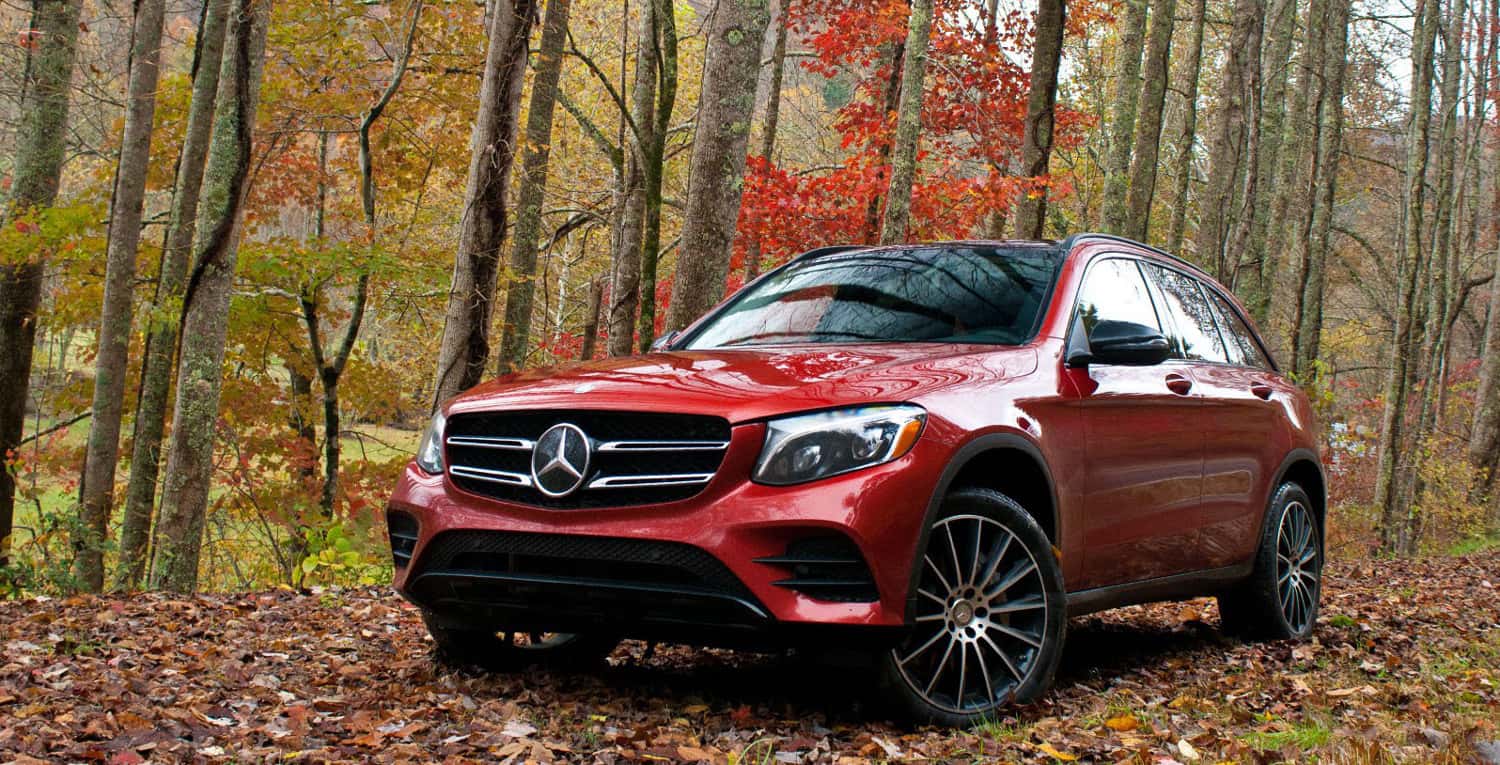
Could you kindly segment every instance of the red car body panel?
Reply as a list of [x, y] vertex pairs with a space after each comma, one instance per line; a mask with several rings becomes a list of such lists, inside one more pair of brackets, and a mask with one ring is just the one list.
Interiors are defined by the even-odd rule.
[[[1298, 388], [1277, 372], [1175, 360], [1154, 366], [1071, 368], [1064, 361], [1077, 291], [1092, 259], [1121, 254], [1186, 270], [1190, 267], [1140, 246], [1098, 238], [1080, 240], [1067, 252], [1034, 339], [1019, 347], [914, 343], [779, 346], [737, 350], [665, 352], [524, 372], [481, 385], [446, 404], [446, 414], [500, 410], [576, 409], [718, 414], [731, 422], [732, 436], [721, 467], [701, 493], [682, 501], [617, 508], [552, 510], [465, 493], [445, 475], [429, 475], [411, 463], [403, 473], [388, 504], [417, 518], [421, 532], [411, 560], [420, 562], [428, 541], [445, 530], [470, 529], [662, 540], [692, 544], [723, 562], [777, 621], [895, 627], [906, 623], [910, 582], [928, 515], [970, 445], [998, 435], [1029, 446], [1051, 476], [1055, 505], [1055, 544], [1070, 593], [1244, 564], [1252, 558], [1265, 508], [1290, 455], [1316, 453], [1310, 406]], [[779, 415], [878, 403], [914, 403], [929, 413], [925, 429], [910, 452], [887, 464], [794, 486], [767, 486], [749, 480], [765, 437], [765, 420]], [[785, 574], [754, 559], [779, 554], [790, 540], [816, 529], [834, 529], [850, 537], [867, 559], [880, 596], [874, 603], [824, 602], [773, 584]], [[397, 569], [395, 585], [405, 593], [409, 570]]]

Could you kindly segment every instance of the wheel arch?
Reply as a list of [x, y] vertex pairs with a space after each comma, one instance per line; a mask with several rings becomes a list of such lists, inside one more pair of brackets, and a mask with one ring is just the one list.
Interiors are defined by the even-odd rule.
[[1277, 471], [1275, 480], [1268, 489], [1272, 493], [1285, 482], [1297, 483], [1311, 497], [1320, 527], [1326, 527], [1327, 515], [1326, 477], [1317, 454], [1310, 449], [1301, 448], [1295, 449], [1286, 456]]
[[1053, 545], [1059, 546], [1062, 532], [1056, 484], [1039, 447], [1032, 441], [1018, 434], [1004, 432], [981, 435], [964, 444], [952, 456], [936, 484], [924, 515], [909, 575], [906, 605], [906, 619], [910, 621], [916, 605], [916, 589], [922, 568], [917, 563], [926, 547], [930, 530], [945, 497], [955, 488], [976, 487], [994, 489], [1014, 499], [1035, 519]]

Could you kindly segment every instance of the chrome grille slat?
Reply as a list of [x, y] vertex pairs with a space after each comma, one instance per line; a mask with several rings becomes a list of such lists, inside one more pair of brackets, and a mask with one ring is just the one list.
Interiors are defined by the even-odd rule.
[[479, 448], [524, 451], [530, 451], [535, 447], [533, 440], [522, 438], [471, 436], [454, 436], [444, 439], [448, 445], [467, 446]]
[[713, 473], [679, 474], [630, 475], [598, 476], [587, 484], [586, 489], [636, 488], [658, 486], [682, 486], [708, 483], [713, 477]]
[[728, 447], [728, 441], [672, 440], [631, 440], [629, 441], [609, 441], [598, 444], [596, 448], [601, 452], [627, 452], [676, 451], [721, 451]]
[[530, 487], [532, 483], [531, 476], [513, 472], [458, 465], [449, 467], [449, 472], [455, 475], [482, 481], [524, 487]]

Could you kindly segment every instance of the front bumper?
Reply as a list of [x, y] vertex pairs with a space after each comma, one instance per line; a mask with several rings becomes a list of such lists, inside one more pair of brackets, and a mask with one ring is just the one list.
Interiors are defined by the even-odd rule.
[[[563, 631], [609, 628], [627, 636], [710, 642], [726, 635], [799, 634], [820, 626], [865, 627], [869, 633], [897, 632], [904, 625], [911, 568], [924, 517], [942, 466], [942, 441], [924, 436], [910, 453], [888, 464], [799, 486], [775, 487], [752, 483], [749, 477], [765, 435], [762, 424], [736, 425], [719, 471], [701, 493], [687, 500], [635, 507], [555, 510], [508, 503], [467, 493], [442, 476], [428, 475], [409, 464], [388, 504], [398, 549], [395, 585], [401, 593], [439, 619], [524, 630]], [[816, 538], [843, 540], [862, 558], [872, 587], [863, 601], [789, 585], [788, 548]]]

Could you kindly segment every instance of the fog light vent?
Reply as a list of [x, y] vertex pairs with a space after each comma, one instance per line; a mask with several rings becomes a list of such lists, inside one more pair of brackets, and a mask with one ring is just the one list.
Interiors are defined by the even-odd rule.
[[419, 529], [418, 523], [412, 515], [402, 511], [390, 510], [387, 514], [388, 531], [392, 552], [394, 566], [399, 569], [407, 566], [410, 562], [418, 539]]
[[823, 535], [796, 540], [788, 544], [785, 554], [755, 559], [757, 563], [778, 567], [789, 574], [789, 578], [776, 581], [774, 585], [796, 591], [814, 599], [835, 602], [872, 602], [878, 599], [878, 593], [869, 568], [855, 544], [846, 537]]

